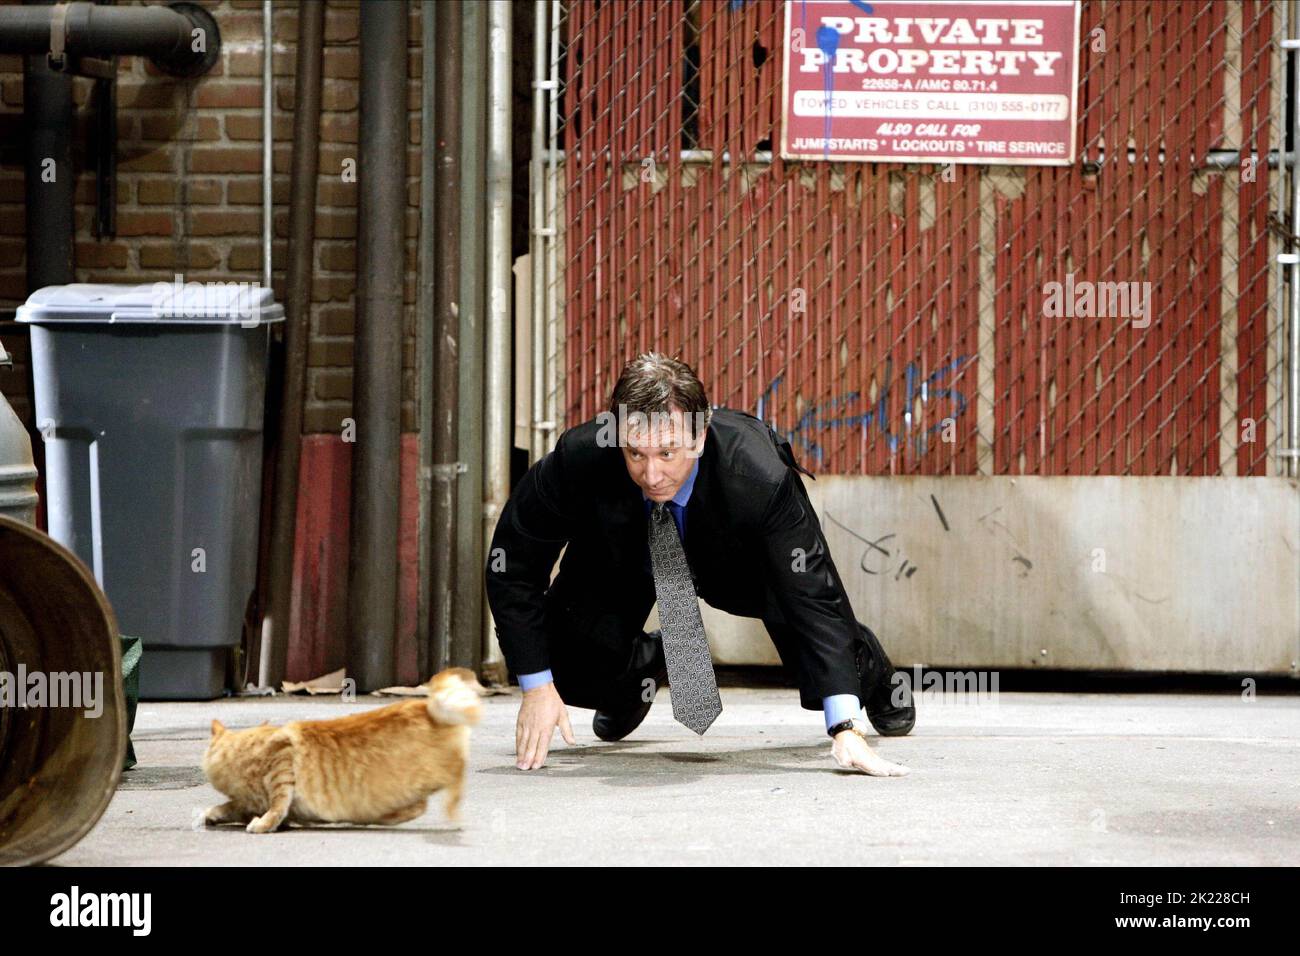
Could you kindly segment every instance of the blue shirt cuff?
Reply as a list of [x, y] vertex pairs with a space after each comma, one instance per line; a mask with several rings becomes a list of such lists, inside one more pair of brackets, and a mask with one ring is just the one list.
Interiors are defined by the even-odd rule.
[[824, 717], [827, 731], [836, 724], [859, 716], [861, 709], [861, 705], [857, 696], [852, 694], [839, 694], [823, 698]]
[[547, 669], [542, 671], [529, 674], [518, 675], [519, 684], [522, 690], [528, 691], [553, 681], [551, 669]]

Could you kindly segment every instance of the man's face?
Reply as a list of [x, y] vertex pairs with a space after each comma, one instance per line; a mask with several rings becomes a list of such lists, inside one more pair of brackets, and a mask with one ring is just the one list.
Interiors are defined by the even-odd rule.
[[675, 410], [668, 416], [651, 416], [649, 420], [630, 420], [621, 448], [629, 475], [652, 501], [668, 501], [676, 494], [690, 474], [707, 438], [707, 429], [697, 426], [698, 440], [691, 442], [681, 411]]

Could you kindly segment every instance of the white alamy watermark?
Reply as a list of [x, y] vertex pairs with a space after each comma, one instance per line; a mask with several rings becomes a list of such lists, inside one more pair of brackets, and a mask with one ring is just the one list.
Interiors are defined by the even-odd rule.
[[629, 411], [626, 404], [620, 403], [617, 412], [605, 409], [595, 416], [598, 426], [596, 439], [598, 447], [624, 447], [630, 445], [629, 436], [648, 438], [656, 434], [661, 441], [677, 439], [684, 455], [689, 458], [700, 456], [704, 450], [700, 440], [707, 429], [711, 413], [704, 411], [690, 413], [658, 411], [651, 412]]
[[1076, 281], [1072, 272], [1067, 274], [1064, 283], [1054, 281], [1044, 284], [1043, 316], [1047, 318], [1075, 317], [1088, 318], [1121, 318], [1132, 319], [1133, 328], [1144, 328], [1150, 325], [1152, 304], [1151, 281], [1111, 282]]
[[977, 706], [998, 706], [999, 671], [960, 671], [930, 670], [923, 674], [921, 666], [914, 666], [911, 673], [899, 668], [892, 676], [891, 705], [904, 706], [907, 702], [907, 694], [904, 685], [910, 690], [913, 701], [927, 707], [946, 705]]
[[151, 931], [151, 894], [147, 892], [117, 893], [82, 893], [77, 885], [72, 885], [68, 893], [56, 893], [51, 898], [50, 925], [54, 927], [127, 927], [132, 929], [134, 936], [148, 936]]
[[175, 274], [173, 282], [157, 282], [152, 286], [150, 308], [156, 318], [238, 318], [240, 326], [251, 327], [258, 325], [262, 317], [263, 287], [257, 282], [183, 281], [182, 274]]
[[103, 684], [104, 678], [103, 672], [58, 672], [28, 671], [25, 665], [20, 663], [16, 672], [0, 671], [0, 707], [27, 708], [60, 708], [83, 709], [85, 717], [96, 718], [102, 715], [104, 706]]

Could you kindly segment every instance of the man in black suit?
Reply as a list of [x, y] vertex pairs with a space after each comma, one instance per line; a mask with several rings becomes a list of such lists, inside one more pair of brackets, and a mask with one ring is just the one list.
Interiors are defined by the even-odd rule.
[[[689, 689], [693, 706], [713, 707], [696, 728], [700, 734], [721, 708], [699, 621], [697, 596], [723, 612], [762, 619], [784, 665], [797, 681], [803, 709], [823, 710], [837, 765], [877, 776], [901, 776], [910, 771], [875, 754], [866, 741], [866, 725], [856, 716], [864, 705], [872, 726], [883, 735], [908, 734], [916, 718], [910, 695], [871, 630], [857, 621], [798, 472], [808, 474], [770, 427], [747, 413], [708, 405], [703, 386], [688, 365], [653, 352], [628, 362], [611, 397], [611, 410], [562, 433], [554, 450], [535, 463], [514, 490], [496, 525], [486, 568], [487, 594], [505, 661], [525, 689], [516, 728], [517, 767], [528, 770], [543, 766], [555, 728], [574, 745], [565, 704], [596, 709], [592, 730], [603, 740], [620, 740], [640, 724], [673, 663], [682, 686], [673, 686], [674, 711]], [[659, 594], [661, 630], [647, 634], [641, 630]], [[672, 515], [678, 536], [667, 540], [650, 517]], [[693, 634], [703, 649], [686, 671], [690, 655], [678, 650]], [[557, 577], [550, 581], [555, 561], [567, 544]], [[665, 619], [665, 596], [673, 606], [670, 625]], [[664, 590], [675, 577], [678, 591]]]

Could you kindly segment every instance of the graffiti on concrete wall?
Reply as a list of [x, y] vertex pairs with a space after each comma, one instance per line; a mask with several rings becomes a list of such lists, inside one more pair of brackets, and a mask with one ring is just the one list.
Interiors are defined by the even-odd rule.
[[[923, 378], [917, 363], [909, 361], [904, 370], [904, 388], [901, 402], [894, 402], [892, 360], [886, 357], [883, 376], [884, 386], [869, 408], [859, 408], [864, 396], [860, 391], [850, 391], [807, 409], [785, 434], [794, 448], [812, 459], [812, 470], [823, 463], [827, 433], [844, 429], [874, 431], [886, 439], [891, 456], [904, 444], [918, 456], [926, 454], [934, 433], [943, 429], [947, 419], [958, 421], [969, 404], [963, 393], [953, 387], [940, 387], [942, 382], [972, 360], [975, 356], [959, 356]], [[757, 417], [766, 420], [764, 411], [776, 401], [784, 376], [777, 376], [768, 386], [758, 400]], [[913, 410], [920, 404], [922, 420], [932, 420], [928, 409], [931, 402], [940, 404], [933, 416], [933, 424], [925, 426], [914, 420]]]

